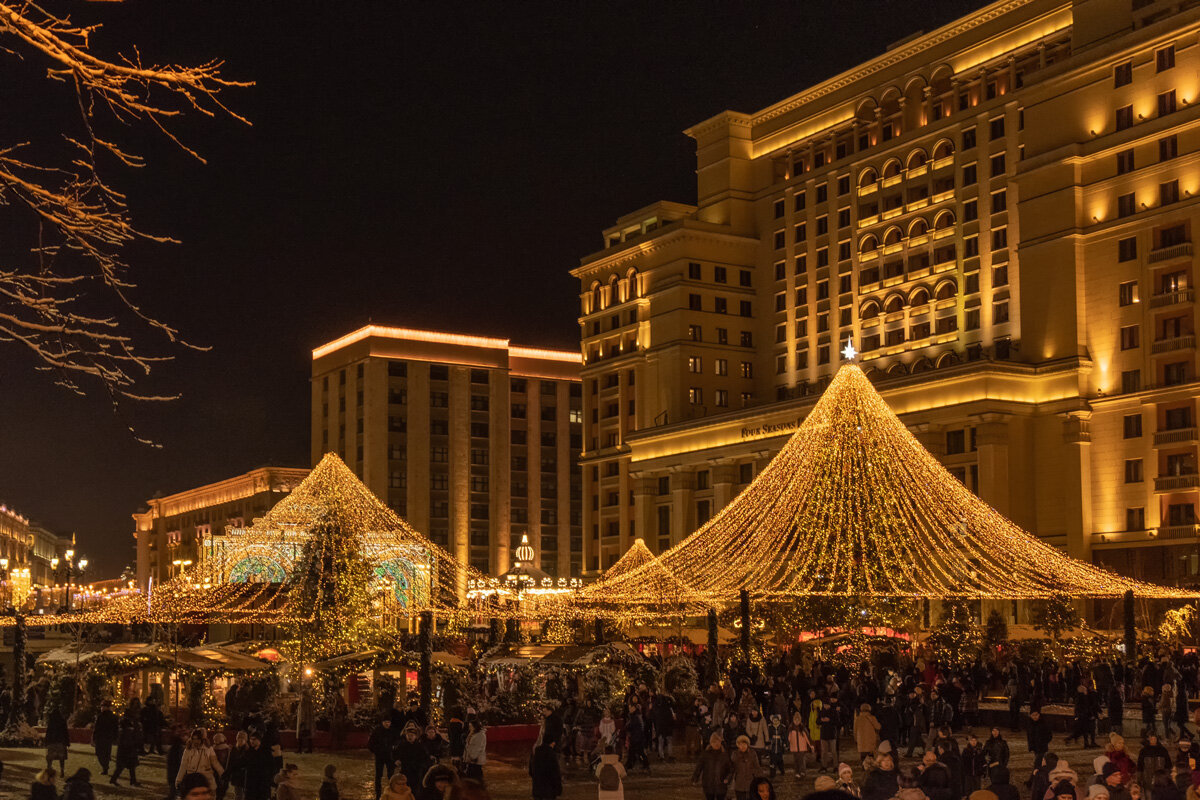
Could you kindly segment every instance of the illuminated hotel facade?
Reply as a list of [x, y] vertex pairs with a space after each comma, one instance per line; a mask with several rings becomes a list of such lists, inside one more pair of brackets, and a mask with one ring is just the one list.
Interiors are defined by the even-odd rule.
[[337, 452], [373, 493], [419, 530], [463, 562], [496, 576], [510, 567], [512, 552], [527, 532], [539, 566], [555, 577], [579, 576], [582, 565], [582, 493], [578, 463], [582, 440], [581, 358], [578, 352], [515, 346], [505, 339], [370, 325], [312, 351], [312, 456], [314, 465], [327, 452]]
[[756, 113], [724, 112], [687, 130], [697, 145], [697, 205], [659, 202], [622, 217], [603, 233], [603, 247], [571, 271], [580, 281], [584, 431], [584, 567], [591, 572], [611, 564], [639, 536], [660, 552], [691, 533], [732, 498], [775, 454], [842, 362], [840, 350], [853, 339], [862, 366], [912, 431], [966, 485], [1015, 522], [1077, 556], [1166, 584], [1196, 580], [1198, 500], [1193, 226], [1200, 188], [1200, 4], [1174, 0], [1003, 0], [939, 29], [901, 41], [877, 58]]
[[309, 470], [300, 468], [262, 467], [237, 476], [191, 489], [148, 500], [144, 509], [132, 514], [135, 530], [138, 587], [144, 590], [174, 577], [200, 561], [202, 549], [211, 549], [213, 537], [223, 537], [229, 528], [240, 528], [251, 524], [292, 491], [308, 474]]

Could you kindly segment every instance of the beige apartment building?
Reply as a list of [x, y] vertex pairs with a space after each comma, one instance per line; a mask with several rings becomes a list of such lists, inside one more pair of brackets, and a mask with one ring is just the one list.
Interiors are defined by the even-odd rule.
[[202, 558], [202, 552], [211, 549], [213, 538], [224, 536], [227, 529], [247, 526], [264, 514], [297, 486], [308, 475], [309, 469], [273, 467], [262, 467], [225, 480], [149, 500], [143, 510], [134, 513], [138, 586], [144, 591], [152, 581], [156, 585], [184, 572]]
[[603, 246], [572, 272], [580, 281], [584, 398], [584, 566], [590, 572], [611, 564], [639, 536], [661, 551], [693, 532], [767, 464], [839, 366], [848, 340], [891, 406], [958, 478], [1006, 515], [1068, 552], [1150, 580], [1175, 583], [1197, 580], [1197, 395], [1192, 230], [1200, 187], [1200, 5], [1194, 0], [1001, 0], [937, 30], [904, 39], [874, 59], [755, 113], [724, 112], [687, 129], [697, 146], [697, 204], [660, 202], [626, 215], [603, 233]]
[[495, 576], [507, 570], [522, 535], [527, 533], [540, 567], [555, 577], [579, 576], [582, 565], [582, 493], [578, 463], [582, 440], [581, 358], [578, 352], [519, 347], [505, 339], [369, 325], [312, 351], [312, 456], [314, 465], [326, 452], [336, 452], [380, 499], [457, 558]]

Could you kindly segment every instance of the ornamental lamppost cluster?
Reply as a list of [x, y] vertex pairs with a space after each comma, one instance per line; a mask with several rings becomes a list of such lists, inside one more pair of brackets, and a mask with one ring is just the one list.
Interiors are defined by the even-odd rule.
[[51, 572], [57, 585], [61, 584], [65, 585], [65, 591], [63, 607], [66, 613], [71, 612], [72, 596], [72, 585], [82, 579], [88, 564], [88, 560], [82, 557], [78, 557], [74, 549], [66, 550], [62, 559], [55, 557], [50, 560]]

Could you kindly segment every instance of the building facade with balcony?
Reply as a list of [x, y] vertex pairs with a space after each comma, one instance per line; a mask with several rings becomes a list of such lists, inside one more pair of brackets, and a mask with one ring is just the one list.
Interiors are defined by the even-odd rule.
[[145, 508], [133, 514], [137, 559], [137, 586], [145, 592], [152, 581], [156, 585], [178, 575], [200, 559], [200, 547], [207, 547], [214, 536], [222, 536], [229, 527], [244, 527], [273, 507], [308, 475], [309, 469], [274, 467], [262, 467], [225, 480], [169, 495], [148, 500]]
[[461, 561], [496, 576], [510, 567], [512, 551], [527, 533], [540, 568], [557, 578], [578, 576], [582, 565], [581, 489], [578, 462], [583, 428], [579, 352], [515, 346], [505, 339], [370, 325], [312, 351], [312, 457], [315, 465], [326, 452], [336, 452], [377, 497]]
[[879, 57], [755, 113], [724, 112], [687, 130], [697, 145], [697, 204], [660, 202], [631, 213], [603, 232], [603, 247], [571, 271], [580, 281], [584, 398], [584, 564], [590, 572], [610, 565], [639, 536], [661, 551], [698, 529], [768, 462], [842, 362], [840, 351], [852, 340], [862, 366], [916, 435], [966, 485], [1015, 521], [1074, 555], [1165, 583], [1197, 579], [1196, 359], [1192, 235], [1200, 186], [1200, 6], [1162, 0], [1001, 0], [937, 30], [900, 41]]

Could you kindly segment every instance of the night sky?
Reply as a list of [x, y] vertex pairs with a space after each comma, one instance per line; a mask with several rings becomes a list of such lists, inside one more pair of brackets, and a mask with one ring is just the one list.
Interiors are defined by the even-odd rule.
[[[93, 41], [107, 50], [137, 44], [146, 61], [226, 60], [225, 77], [256, 81], [256, 87], [228, 91], [224, 101], [253, 122], [194, 120], [176, 127], [182, 138], [209, 160], [203, 166], [157, 137], [111, 125], [104, 133], [137, 148], [151, 163], [141, 171], [108, 170], [109, 181], [128, 193], [135, 219], [144, 230], [176, 237], [180, 245], [137, 244], [128, 254], [138, 301], [209, 352], [169, 350], [179, 357], [157, 369], [145, 389], [183, 394], [175, 403], [127, 406], [115, 415], [105, 397], [79, 398], [62, 391], [13, 345], [0, 345], [0, 499], [61, 533], [75, 532], [98, 577], [109, 577], [134, 560], [131, 514], [155, 494], [181, 491], [265, 464], [309, 466], [309, 350], [369, 321], [470, 332], [537, 346], [578, 347], [577, 286], [567, 272], [600, 246], [600, 231], [623, 214], [660, 199], [695, 202], [694, 149], [682, 130], [727, 108], [751, 113], [866, 59], [919, 29], [930, 30], [982, 5], [964, 0], [842, 0], [838, 3], [660, 2], [325, 3], [212, 0], [129, 0], [123, 3], [69, 4], [77, 19], [105, 23]], [[17, 97], [33, 114], [0, 114], [0, 144], [43, 135], [62, 94], [0, 52], [0, 100]], [[158, 450], [138, 444], [126, 425], [162, 444]], [[142, 344], [158, 352], [166, 346], [147, 330]]]

